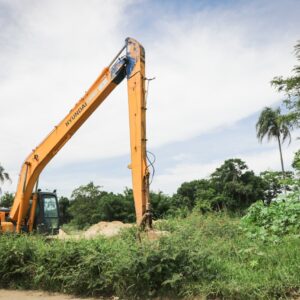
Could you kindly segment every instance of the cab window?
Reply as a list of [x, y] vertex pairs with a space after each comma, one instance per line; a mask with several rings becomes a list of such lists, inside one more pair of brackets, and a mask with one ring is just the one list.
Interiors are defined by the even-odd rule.
[[47, 218], [58, 218], [58, 214], [56, 198], [53, 196], [49, 195], [45, 195], [44, 198], [44, 217]]

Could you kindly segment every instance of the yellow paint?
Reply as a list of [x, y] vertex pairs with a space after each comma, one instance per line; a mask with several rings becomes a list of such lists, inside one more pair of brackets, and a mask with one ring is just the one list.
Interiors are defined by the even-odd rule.
[[[117, 85], [111, 77], [110, 68], [106, 67], [84, 96], [78, 101], [74, 107], [67, 115], [33, 151], [26, 159], [21, 169], [15, 198], [9, 216], [12, 221], [17, 222], [16, 231], [20, 232], [28, 213], [30, 199], [32, 195], [33, 188], [41, 172], [49, 162], [56, 154], [114, 89]], [[129, 78], [127, 78], [128, 88], [129, 118], [130, 129], [131, 163], [132, 181], [136, 214], [139, 225], [145, 212], [149, 201], [148, 172], [146, 158], [146, 121], [145, 98], [145, 61], [144, 48], [135, 40], [130, 38], [126, 40], [127, 42], [127, 51], [136, 62]], [[32, 209], [30, 215], [28, 225], [31, 232], [34, 218], [35, 209]], [[2, 231], [9, 230], [13, 227], [10, 222], [2, 222]]]
[[6, 233], [12, 232], [11, 233], [15, 231], [15, 230], [14, 226], [12, 222], [1, 222], [0, 230], [0, 234], [1, 232]]

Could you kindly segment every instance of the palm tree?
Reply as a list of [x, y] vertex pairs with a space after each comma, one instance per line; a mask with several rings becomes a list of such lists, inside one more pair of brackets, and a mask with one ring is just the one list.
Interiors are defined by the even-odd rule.
[[285, 178], [284, 161], [283, 163], [282, 149], [281, 145], [288, 139], [290, 144], [291, 140], [291, 135], [290, 133], [291, 125], [285, 116], [281, 115], [280, 108], [274, 109], [269, 107], [265, 107], [261, 113], [258, 120], [256, 124], [257, 137], [261, 143], [265, 136], [269, 141], [273, 138], [277, 139], [280, 154], [280, 158], [283, 178]]
[[[9, 174], [6, 172], [5, 171], [5, 170], [0, 163], [0, 183], [2, 184], [6, 181], [11, 181]], [[0, 187], [0, 189], [0, 194], [2, 191]]]

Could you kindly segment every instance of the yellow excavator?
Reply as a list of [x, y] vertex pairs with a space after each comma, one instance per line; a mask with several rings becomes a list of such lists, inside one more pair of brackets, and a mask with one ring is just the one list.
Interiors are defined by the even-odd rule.
[[149, 168], [147, 160], [146, 140], [146, 111], [145, 88], [145, 51], [142, 45], [132, 38], [127, 38], [123, 47], [108, 66], [102, 72], [86, 93], [66, 116], [42, 142], [32, 152], [26, 159], [22, 166], [15, 196], [11, 209], [0, 209], [0, 232], [29, 232], [36, 231], [50, 233], [57, 233], [59, 228], [59, 211], [56, 193], [43, 192], [38, 189], [38, 179], [42, 171], [49, 162], [70, 139], [80, 127], [125, 77], [127, 77], [129, 114], [131, 158], [130, 166], [132, 174], [132, 182], [137, 225], [143, 228], [148, 227], [152, 228], [152, 221], [149, 194]]

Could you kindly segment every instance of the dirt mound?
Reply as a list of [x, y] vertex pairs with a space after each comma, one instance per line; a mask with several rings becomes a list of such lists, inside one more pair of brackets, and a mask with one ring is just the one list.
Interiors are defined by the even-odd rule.
[[[82, 239], [80, 238], [89, 239], [94, 238], [98, 236], [112, 237], [118, 235], [122, 229], [126, 228], [130, 228], [136, 225], [134, 224], [123, 223], [119, 221], [115, 221], [109, 222], [102, 221], [93, 225], [83, 232], [79, 232], [68, 234], [60, 228], [58, 235], [52, 237], [63, 240], [72, 239]], [[157, 240], [163, 236], [169, 235], [170, 233], [166, 231], [162, 231], [154, 229], [153, 230], [149, 230], [139, 233], [140, 239]]]
[[59, 231], [58, 235], [56, 236], [60, 239], [64, 239], [68, 237], [68, 234], [60, 228]]
[[127, 228], [134, 226], [133, 224], [126, 224], [119, 221], [106, 222], [102, 221], [98, 223], [93, 225], [83, 233], [84, 238], [92, 238], [96, 236], [102, 235], [108, 237], [110, 237], [118, 235], [122, 229]]

